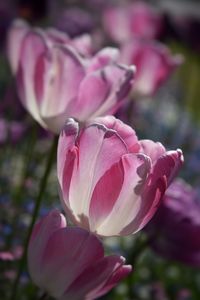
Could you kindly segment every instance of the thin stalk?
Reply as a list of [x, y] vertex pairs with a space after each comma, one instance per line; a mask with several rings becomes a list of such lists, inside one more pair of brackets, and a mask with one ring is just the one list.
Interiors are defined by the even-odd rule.
[[48, 178], [53, 164], [55, 154], [57, 147], [57, 142], [58, 140], [57, 135], [54, 139], [47, 158], [46, 165], [43, 176], [41, 180], [38, 195], [35, 202], [35, 205], [32, 216], [32, 219], [28, 229], [27, 235], [24, 242], [24, 250], [21, 259], [19, 263], [19, 266], [16, 278], [14, 282], [11, 294], [10, 300], [14, 300], [17, 299], [17, 292], [20, 279], [22, 273], [25, 265], [27, 253], [27, 250], [30, 238], [36, 219], [38, 215], [42, 200], [42, 198], [44, 194], [47, 183]]

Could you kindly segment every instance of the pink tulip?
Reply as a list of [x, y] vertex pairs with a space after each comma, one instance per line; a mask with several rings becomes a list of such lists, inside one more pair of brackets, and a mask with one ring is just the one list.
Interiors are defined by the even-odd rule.
[[150, 42], [139, 39], [135, 39], [135, 40], [129, 43], [124, 44], [121, 49], [121, 62], [129, 64], [134, 64], [136, 67], [135, 83], [134, 84], [133, 91], [138, 95], [149, 96], [155, 93], [158, 89], [169, 77], [183, 61], [182, 55], [172, 55], [169, 50], [165, 45], [152, 41]]
[[111, 7], [106, 10], [103, 17], [103, 22], [105, 30], [114, 41], [121, 43], [128, 41], [135, 37], [139, 37], [147, 39], [151, 39], [157, 37], [161, 31], [162, 27], [162, 20], [160, 15], [150, 6], [144, 2], [140, 1], [136, 1], [136, 2], [125, 6]]
[[28, 32], [40, 30], [38, 31], [43, 34], [49, 46], [53, 46], [57, 44], [68, 46], [73, 46], [81, 55], [86, 56], [91, 56], [93, 51], [92, 42], [91, 36], [89, 34], [85, 34], [72, 39], [65, 33], [54, 28], [48, 28], [44, 30], [37, 28], [31, 28], [28, 23], [24, 21], [19, 19], [14, 21], [10, 27], [7, 38], [7, 53], [11, 68], [12, 73], [15, 75], [18, 69], [19, 62], [22, 45], [22, 42]]
[[7, 54], [11, 69], [12, 73], [15, 74], [16, 74], [18, 67], [20, 54], [22, 41], [25, 36], [30, 29], [29, 25], [24, 21], [22, 20], [15, 20], [12, 24], [9, 31], [8, 30], [7, 41]]
[[181, 150], [173, 151], [166, 151], [162, 144], [154, 142], [150, 140], [138, 140], [134, 130], [120, 121], [111, 116], [102, 118], [98, 118], [84, 127], [74, 120], [69, 119], [60, 135], [58, 147], [57, 162], [57, 171], [61, 194], [62, 202], [64, 209], [74, 223], [101, 236], [109, 236], [126, 235], [134, 233], [144, 227], [147, 222], [151, 219], [155, 212], [167, 187], [175, 176], [183, 162], [183, 158]]
[[94, 235], [80, 228], [74, 227], [67, 227], [65, 217], [56, 210], [54, 210], [36, 224], [33, 230], [28, 249], [28, 265], [30, 274], [33, 282], [51, 296], [57, 299], [62, 300], [66, 299], [81, 300], [85, 299], [90, 300], [94, 299], [106, 293], [115, 286], [118, 282], [129, 274], [132, 269], [130, 265], [125, 265], [125, 258], [115, 255], [104, 257], [104, 251], [103, 246], [99, 239]]
[[64, 37], [55, 30], [49, 30], [45, 33], [38, 29], [28, 31], [22, 41], [17, 73], [16, 77], [19, 96], [24, 106], [39, 124], [55, 133], [59, 133], [65, 122], [68, 117], [73, 117], [83, 121], [99, 116], [115, 113], [127, 95], [132, 86], [134, 72], [134, 68], [116, 64], [119, 54], [117, 50], [112, 48], [105, 48], [91, 58], [84, 58], [79, 54], [75, 48], [70, 45], [66, 46], [64, 42]]

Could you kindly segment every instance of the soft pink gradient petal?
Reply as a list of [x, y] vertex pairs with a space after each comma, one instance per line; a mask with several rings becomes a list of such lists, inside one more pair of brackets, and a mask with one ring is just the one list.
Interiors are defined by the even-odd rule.
[[112, 276], [116, 272], [121, 268], [125, 261], [124, 257], [114, 256], [105, 257], [95, 263], [83, 272], [76, 280], [68, 289], [64, 295], [64, 297], [62, 297], [58, 300], [63, 300], [67, 298], [75, 300], [88, 299], [89, 300], [95, 299], [99, 295], [103, 295], [103, 289], [107, 282]]
[[[78, 276], [97, 261], [103, 258], [104, 254], [103, 247], [101, 243], [95, 236], [84, 230], [76, 227], [77, 228], [64, 228], [56, 232], [52, 233], [47, 243], [41, 263], [42, 265], [42, 274], [43, 278], [40, 283], [43, 288], [48, 291], [49, 294], [57, 298], [64, 294], [65, 290], [67, 290], [72, 283], [76, 280]], [[56, 277], [52, 276], [52, 274], [56, 274]]]
[[30, 274], [34, 282], [39, 286], [41, 286], [41, 281], [43, 276], [42, 269], [43, 269], [42, 262], [42, 257], [44, 254], [46, 245], [49, 239], [53, 232], [55, 232], [60, 229], [66, 227], [66, 221], [63, 215], [61, 214], [56, 210], [54, 210], [36, 224], [33, 230], [29, 244], [28, 249], [28, 263]]
[[[46, 127], [44, 123], [41, 118], [39, 108], [39, 102], [37, 98], [37, 93], [35, 90], [35, 84], [36, 74], [40, 75], [36, 70], [36, 66], [43, 70], [45, 64], [38, 66], [38, 59], [44, 58], [46, 62], [50, 62], [52, 58], [50, 54], [49, 50], [42, 32], [38, 31], [29, 31], [23, 39], [20, 54], [18, 71], [16, 77], [19, 96], [23, 104], [26, 108], [40, 124], [44, 127]], [[38, 82], [39, 93], [42, 93], [40, 84], [38, 80], [44, 80], [41, 77], [37, 79], [36, 87]]]
[[133, 128], [132, 128], [126, 124], [124, 124], [121, 120], [117, 119], [113, 116], [107, 116], [103, 117], [100, 117], [95, 119], [95, 122], [105, 125], [107, 128], [115, 130], [116, 132], [119, 136], [125, 143], [129, 152], [135, 153], [139, 152], [140, 148], [140, 144], [138, 140], [137, 136]]
[[119, 51], [117, 48], [107, 47], [101, 50], [93, 57], [88, 62], [88, 66], [87, 71], [88, 73], [99, 70], [105, 67], [110, 64], [117, 63], [115, 62], [119, 61], [120, 55]]
[[[78, 223], [82, 217], [88, 217], [89, 211], [89, 204], [91, 195], [96, 184], [101, 176], [109, 169], [111, 165], [119, 160], [121, 155], [127, 152], [127, 148], [123, 141], [119, 138], [115, 132], [106, 128], [105, 126], [97, 124], [93, 124], [86, 128], [81, 134], [79, 141], [77, 141], [78, 153], [77, 166], [74, 170], [72, 177], [70, 186], [69, 199], [70, 207], [73, 211], [76, 216]], [[113, 152], [109, 151], [112, 147]], [[81, 194], [81, 200], [80, 197], [80, 192]]]
[[74, 103], [74, 111], [72, 108], [72, 115], [76, 117], [80, 120], [83, 120], [88, 119], [98, 110], [100, 106], [102, 106], [106, 99], [109, 95], [111, 87], [110, 82], [107, 82], [106, 78], [104, 77], [102, 72], [98, 71], [100, 72], [97, 72], [89, 73], [82, 81], [80, 85], [78, 93], [77, 102]]
[[66, 174], [64, 170], [67, 170], [65, 166], [66, 160], [67, 162], [67, 166], [71, 160], [71, 156], [70, 154], [70, 159], [68, 159], [68, 153], [72, 153], [74, 148], [75, 148], [76, 139], [78, 135], [79, 129], [79, 124], [73, 119], [68, 119], [59, 137], [57, 152], [57, 170], [58, 180], [61, 188], [65, 189], [65, 186], [63, 185], [63, 181], [66, 177], [63, 175], [67, 175], [66, 178], [67, 179], [72, 177], [68, 175], [70, 174]]
[[7, 53], [11, 68], [13, 75], [15, 75], [18, 69], [19, 60], [20, 54], [23, 38], [24, 38], [26, 34], [30, 29], [29, 25], [25, 21], [18, 19], [20, 20], [16, 20], [12, 23], [10, 28], [8, 32], [7, 41]]
[[151, 158], [152, 164], [154, 164], [166, 151], [163, 145], [159, 142], [154, 142], [150, 140], [140, 140], [140, 145], [141, 147], [140, 152], [143, 153]]

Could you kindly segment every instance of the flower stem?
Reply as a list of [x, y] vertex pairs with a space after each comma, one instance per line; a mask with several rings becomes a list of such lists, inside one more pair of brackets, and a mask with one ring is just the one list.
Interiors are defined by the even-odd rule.
[[28, 229], [27, 235], [24, 242], [24, 248], [22, 256], [20, 261], [18, 270], [17, 275], [14, 282], [11, 294], [10, 300], [14, 300], [17, 299], [17, 292], [20, 279], [22, 273], [25, 265], [27, 253], [27, 250], [31, 234], [39, 211], [43, 195], [44, 194], [47, 182], [51, 169], [54, 159], [55, 154], [57, 147], [57, 142], [58, 140], [57, 135], [54, 139], [50, 149], [49, 154], [47, 158], [46, 165], [43, 176], [41, 180], [38, 195], [35, 202], [35, 206], [33, 211], [32, 218], [31, 222]]

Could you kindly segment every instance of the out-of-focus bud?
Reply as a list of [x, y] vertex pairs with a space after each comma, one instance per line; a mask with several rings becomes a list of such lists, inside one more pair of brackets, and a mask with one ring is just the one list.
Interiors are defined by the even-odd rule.
[[31, 277], [34, 283], [53, 297], [60, 300], [69, 299], [77, 300], [82, 299], [95, 299], [105, 294], [116, 285], [121, 280], [129, 274], [132, 269], [130, 265], [125, 265], [125, 260], [122, 256], [113, 255], [105, 257], [102, 243], [96, 236], [78, 227], [67, 227], [65, 217], [56, 210], [54, 210], [36, 224], [33, 230], [28, 249], [28, 266]]

